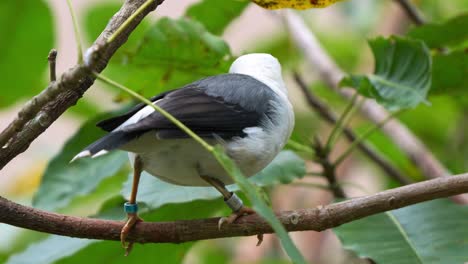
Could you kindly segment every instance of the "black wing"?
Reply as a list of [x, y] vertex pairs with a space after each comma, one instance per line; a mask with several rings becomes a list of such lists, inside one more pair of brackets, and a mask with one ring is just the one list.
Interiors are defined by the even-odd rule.
[[[119, 126], [140, 110], [144, 108], [147, 105], [144, 103], [140, 103], [132, 108], [124, 114], [117, 116], [101, 121], [95, 125], [97, 126], [105, 131], [110, 132], [117, 128]], [[153, 102], [163, 98], [169, 93], [174, 91], [169, 91], [162, 93], [150, 98], [150, 101]]]
[[[240, 74], [226, 74], [206, 78], [188, 85], [182, 88], [164, 93], [150, 99], [174, 116], [201, 137], [206, 138], [220, 137], [224, 139], [229, 139], [236, 136], [244, 136], [244, 128], [259, 126], [261, 121], [265, 118], [270, 118], [271, 112], [271, 106], [270, 102], [276, 100], [276, 94], [265, 84], [249, 76]], [[158, 137], [167, 139], [174, 138], [185, 138], [189, 136], [156, 111], [134, 124], [123, 127], [117, 131], [112, 131], [146, 106], [141, 103], [125, 114], [102, 121], [97, 125], [105, 130], [111, 132], [86, 148], [79, 155], [84, 154], [93, 156], [103, 150], [109, 151], [115, 149], [149, 131], [155, 131]]]
[[[216, 135], [224, 139], [244, 135], [243, 128], [258, 126], [262, 118], [269, 115], [270, 102], [276, 96], [270, 88], [261, 82], [249, 76], [240, 74], [225, 74], [206, 78], [188, 85], [182, 88], [151, 98], [154, 101], [162, 99], [156, 104], [170, 113], [201, 137], [212, 137]], [[151, 130], [156, 130], [159, 138], [176, 138], [187, 137], [187, 135], [157, 111], [135, 123], [122, 128], [123, 132], [134, 134], [141, 134]], [[126, 114], [103, 121], [97, 125], [107, 130], [114, 129], [124, 122], [145, 106], [139, 105]]]

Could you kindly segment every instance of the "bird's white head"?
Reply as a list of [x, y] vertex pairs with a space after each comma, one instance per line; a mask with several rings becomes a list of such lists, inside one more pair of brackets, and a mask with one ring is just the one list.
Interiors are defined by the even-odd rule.
[[238, 57], [232, 64], [230, 68], [229, 73], [236, 73], [248, 75], [266, 84], [277, 93], [281, 93], [287, 96], [287, 90], [283, 81], [282, 76], [281, 66], [279, 62], [276, 58], [269, 54], [263, 53], [251, 53], [253, 54], [248, 54]]

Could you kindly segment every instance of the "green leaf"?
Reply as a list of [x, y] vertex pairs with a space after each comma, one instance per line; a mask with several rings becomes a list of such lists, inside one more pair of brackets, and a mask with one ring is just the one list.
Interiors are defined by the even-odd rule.
[[51, 160], [43, 176], [40, 187], [33, 200], [33, 206], [48, 210], [56, 210], [69, 204], [74, 197], [88, 194], [95, 190], [101, 181], [116, 174], [127, 161], [127, 155], [123, 152], [116, 151], [94, 159], [81, 159], [69, 164], [70, 160], [84, 148], [89, 144], [103, 135], [102, 131], [95, 127], [96, 122], [102, 117], [86, 122], [80, 129], [65, 145], [58, 155]]
[[249, 3], [248, 1], [230, 0], [221, 1], [217, 0], [204, 0], [190, 6], [186, 12], [185, 16], [189, 17], [203, 24], [207, 30], [216, 35], [221, 35], [225, 29], [233, 19], [237, 18], [247, 6]]
[[393, 264], [438, 263], [465, 263], [468, 259], [468, 230], [465, 225], [468, 217], [468, 207], [457, 205], [448, 200], [444, 199], [427, 202], [380, 214], [349, 223], [334, 229], [346, 248], [355, 251], [360, 257], [369, 257], [377, 263]]
[[307, 263], [303, 257], [292, 241], [284, 227], [276, 217], [273, 211], [261, 197], [262, 197], [258, 190], [242, 173], [233, 160], [226, 155], [223, 148], [219, 145], [216, 145], [213, 154], [219, 162], [234, 180], [241, 190], [248, 198], [253, 205], [253, 209], [269, 223], [279, 238], [286, 252], [294, 263]]
[[57, 236], [53, 235], [39, 242], [30, 245], [25, 251], [11, 256], [5, 264], [11, 264], [30, 263], [33, 259], [35, 264], [49, 264], [54, 262], [62, 258], [72, 255], [82, 249], [91, 244], [97, 242], [93, 240], [78, 239], [74, 238]]
[[390, 110], [396, 110], [415, 107], [420, 103], [426, 101], [426, 96], [431, 85], [431, 71], [432, 65], [430, 53], [423, 41], [404, 38], [394, 37], [387, 39], [380, 37], [373, 40], [369, 41], [375, 60], [375, 67], [374, 74], [365, 75], [352, 75], [342, 80], [340, 86], [350, 86], [356, 89], [362, 95], [367, 97], [376, 99], [378, 103]]
[[468, 40], [468, 13], [465, 13], [458, 16], [454, 17], [447, 21], [443, 23], [438, 24], [432, 23], [421, 26], [415, 27], [407, 34], [411, 37], [423, 40], [431, 49], [440, 48], [450, 45], [456, 45], [463, 42]]
[[[144, 172], [140, 180], [138, 195], [138, 201], [146, 204], [151, 209], [155, 209], [167, 204], [184, 203], [195, 200], [211, 200], [220, 198], [221, 194], [212, 187], [191, 187], [174, 185], [163, 181]], [[305, 174], [305, 166], [304, 161], [291, 151], [283, 151], [275, 158], [269, 166], [248, 180], [258, 186], [268, 186], [280, 183], [284, 184], [289, 183], [298, 178], [302, 178]], [[121, 194], [125, 197], [129, 197], [131, 191], [132, 179], [131, 175], [125, 184]], [[238, 185], [231, 185], [227, 188], [234, 192], [240, 189]]]
[[[121, 246], [120, 242], [112, 241], [102, 241], [64, 237], [52, 235], [45, 239], [28, 247], [25, 251], [11, 256], [6, 264], [30, 263], [33, 259], [35, 264], [62, 263], [83, 263], [83, 258], [89, 263], [103, 263], [110, 260], [114, 263], [150, 263], [157, 259], [159, 263], [181, 263], [185, 255], [194, 243], [186, 243], [178, 245], [172, 244], [148, 244], [144, 245], [136, 244], [128, 257], [124, 257], [124, 251]], [[141, 214], [142, 218], [149, 222], [164, 221], [171, 221], [181, 219], [190, 219], [206, 217], [214, 213], [221, 207], [221, 203], [217, 203], [213, 201], [197, 201], [188, 203], [175, 205], [166, 205], [157, 210], [147, 213]], [[124, 219], [124, 213], [120, 203], [116, 209], [112, 206], [108, 208], [97, 217], [101, 218], [110, 214], [106, 211], [117, 211], [121, 213], [114, 218], [119, 218]], [[197, 211], [192, 209], [197, 207]]]
[[194, 243], [172, 244], [157, 244], [135, 245], [130, 255], [126, 257], [123, 250], [120, 242], [114, 242], [107, 241], [103, 242], [95, 243], [85, 248], [74, 255], [57, 262], [57, 264], [82, 264], [84, 259], [89, 263], [105, 263], [112, 259], [112, 264], [144, 263], [182, 263], [185, 256]]
[[2, 78], [2, 91], [0, 95], [0, 107], [7, 106], [15, 102], [19, 99], [23, 99], [39, 93], [45, 86], [45, 71], [47, 68], [47, 55], [53, 46], [54, 40], [52, 15], [47, 5], [44, 1], [26, 1], [4, 0], [0, 2], [0, 40], [0, 49], [3, 53], [0, 57], [0, 70]]
[[181, 19], [175, 20], [167, 18], [162, 18], [151, 27], [140, 41], [136, 48], [126, 48], [123, 53], [125, 56], [115, 58], [104, 74], [114, 80], [136, 90], [147, 97], [173, 88], [177, 88], [204, 77], [227, 72], [231, 61], [229, 47], [222, 39], [211, 34], [198, 22], [188, 19]]
[[279, 184], [287, 184], [292, 182], [297, 179], [302, 178], [306, 174], [305, 163], [303, 159], [302, 159], [293, 152], [288, 150], [279, 153], [277, 157], [264, 169], [260, 172], [249, 179], [251, 182], [258, 186], [267, 186]]
[[445, 54], [436, 53], [433, 57], [433, 64], [432, 85], [431, 94], [459, 94], [465, 96], [468, 88], [468, 50], [458, 50]]
[[112, 176], [101, 180], [98, 186], [91, 193], [83, 195], [78, 195], [73, 198], [64, 208], [59, 210], [59, 212], [64, 214], [71, 215], [86, 215], [95, 214], [100, 211], [105, 204], [117, 197], [121, 199], [120, 194], [123, 184], [128, 176], [129, 166], [123, 166], [125, 167]]

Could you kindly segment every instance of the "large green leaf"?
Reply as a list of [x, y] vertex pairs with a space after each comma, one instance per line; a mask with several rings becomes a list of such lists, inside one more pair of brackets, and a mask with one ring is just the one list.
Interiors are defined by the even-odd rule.
[[412, 37], [423, 40], [430, 48], [441, 48], [445, 46], [452, 45], [456, 45], [463, 42], [468, 40], [468, 13], [465, 13], [458, 16], [454, 17], [447, 21], [443, 23], [439, 24], [428, 24], [421, 26], [415, 27], [407, 34]]
[[375, 60], [375, 67], [374, 74], [362, 75], [352, 75], [344, 79], [341, 83], [342, 86], [351, 86], [364, 96], [376, 99], [378, 103], [391, 110], [395, 110], [414, 107], [420, 103], [425, 102], [428, 91], [431, 85], [431, 73], [432, 63], [429, 51], [423, 41], [404, 38], [394, 37], [387, 39], [380, 37], [373, 40], [369, 41]]
[[[185, 203], [194, 200], [210, 200], [220, 198], [221, 194], [212, 187], [194, 187], [180, 186], [167, 183], [152, 176], [147, 173], [143, 173], [140, 181], [138, 195], [138, 201], [146, 204], [149, 208], [154, 209], [170, 203]], [[304, 161], [291, 151], [282, 151], [272, 162], [272, 163], [259, 173], [249, 179], [250, 181], [258, 186], [267, 186], [281, 183], [284, 184], [291, 182], [296, 179], [301, 178], [305, 175], [305, 166]], [[130, 176], [122, 191], [125, 198], [130, 196], [132, 181]], [[231, 185], [227, 187], [232, 191], [240, 190], [237, 185]]]
[[228, 26], [231, 21], [239, 16], [249, 3], [248, 1], [230, 0], [221, 1], [217, 0], [204, 0], [189, 7], [185, 15], [196, 20], [204, 25], [207, 30], [214, 34], [219, 35], [223, 33], [224, 29]]
[[44, 72], [47, 68], [47, 55], [53, 46], [54, 32], [52, 17], [51, 13], [47, 5], [44, 1], [31, 1], [1, 0], [0, 5], [0, 49], [2, 53], [0, 57], [0, 70], [2, 78], [2, 91], [0, 94], [0, 107], [9, 105], [21, 98], [26, 98], [36, 94], [42, 90], [45, 86], [44, 77]]
[[438, 263], [465, 263], [468, 259], [468, 231], [466, 227], [468, 216], [468, 210], [466, 206], [457, 205], [448, 200], [444, 199], [428, 202], [380, 214], [349, 223], [334, 229], [346, 248], [354, 251], [362, 257], [369, 257], [377, 263], [393, 264]]
[[432, 86], [431, 93], [438, 94], [458, 94], [466, 96], [466, 94], [468, 87], [468, 50], [457, 50], [446, 54], [442, 54], [438, 53], [433, 56], [433, 65]]
[[115, 151], [103, 156], [93, 159], [81, 159], [69, 164], [70, 160], [86, 146], [103, 135], [102, 131], [95, 127], [95, 124], [100, 118], [86, 122], [80, 129], [65, 145], [58, 155], [51, 160], [43, 176], [41, 184], [38, 191], [35, 196], [33, 202], [34, 206], [47, 210], [56, 210], [69, 204], [74, 197], [85, 195], [91, 193], [100, 183], [104, 179], [114, 175], [126, 164], [127, 156], [124, 152]]
[[[120, 243], [115, 241], [102, 241], [64, 237], [52, 235], [46, 239], [32, 245], [22, 252], [10, 257], [7, 264], [31, 263], [33, 259], [35, 264], [63, 263], [83, 263], [84, 258], [89, 263], [103, 263], [110, 260], [114, 263], [150, 263], [157, 259], [159, 263], [181, 263], [186, 253], [194, 243], [185, 243], [180, 245], [170, 244], [157, 244], [135, 245], [130, 256], [124, 257], [124, 251]], [[195, 201], [183, 204], [171, 205], [166, 205], [156, 210], [141, 215], [142, 218], [150, 222], [200, 218], [209, 216], [221, 208], [221, 204], [214, 201]], [[121, 201], [117, 199], [117, 205], [112, 204], [96, 217], [111, 219], [124, 219], [124, 213], [121, 205]], [[119, 212], [109, 214], [109, 211], [114, 212]], [[192, 209], [197, 207], [197, 211]]]
[[181, 19], [175, 20], [167, 18], [162, 18], [149, 28], [144, 36], [136, 47], [125, 48], [123, 52], [124, 56], [114, 58], [104, 74], [119, 82], [137, 91], [145, 96], [149, 97], [166, 90], [177, 88], [201, 78], [227, 72], [231, 61], [229, 47], [222, 39], [211, 34], [199, 22], [188, 19]]

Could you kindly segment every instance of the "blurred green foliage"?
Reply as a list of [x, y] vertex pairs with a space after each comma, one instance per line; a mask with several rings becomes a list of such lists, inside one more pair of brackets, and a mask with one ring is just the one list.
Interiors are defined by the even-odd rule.
[[[104, 74], [148, 97], [163, 91], [176, 88], [205, 76], [226, 72], [233, 58], [229, 45], [222, 39], [222, 33], [248, 6], [248, 1], [226, 1], [202, 0], [190, 7], [181, 19], [160, 18], [155, 22], [144, 21], [112, 59]], [[468, 99], [465, 91], [468, 87], [468, 43], [466, 27], [468, 4], [466, 0], [439, 1], [438, 0], [414, 1], [432, 24], [421, 27], [407, 26], [408, 36], [425, 41], [431, 50], [423, 54], [432, 58], [432, 84], [429, 100], [431, 105], [420, 105], [403, 113], [400, 118], [453, 173], [468, 172]], [[90, 119], [50, 162], [35, 200], [36, 206], [65, 213], [111, 219], [125, 219], [121, 206], [128, 193], [128, 182], [124, 183], [129, 171], [124, 153], [117, 153], [94, 160], [84, 160], [68, 166], [68, 161], [80, 150], [103, 133], [92, 126], [98, 118], [96, 105], [82, 99], [72, 111]], [[453, 244], [466, 238], [455, 230], [463, 230], [461, 223], [466, 217], [466, 208], [454, 205], [446, 201], [435, 201], [360, 220], [338, 229], [342, 242], [356, 252], [380, 260], [385, 250], [367, 247], [381, 245], [382, 241], [396, 245], [396, 254], [408, 253], [428, 256], [434, 252], [442, 252], [450, 259], [464, 256], [466, 244]], [[0, 1], [0, 48], [4, 51], [0, 63], [4, 87], [0, 96], [0, 107], [5, 107], [38, 93], [46, 86], [47, 52], [53, 47], [54, 27], [50, 9], [41, 1], [7, 1]], [[7, 252], [0, 252], [0, 263], [26, 263], [33, 259], [40, 263], [99, 263], [107, 261], [114, 263], [137, 263], [144, 262], [181, 263], [189, 251], [202, 263], [227, 263], [233, 258], [231, 249], [212, 241], [187, 243], [180, 245], [159, 244], [137, 245], [130, 257], [124, 258], [119, 242], [83, 240], [44, 235], [24, 230], [11, 242], [12, 246]], [[366, 40], [382, 21], [384, 13], [393, 2], [354, 0], [333, 6], [335, 13], [320, 23], [313, 19], [329, 9], [308, 11], [302, 14], [330, 56], [347, 72], [362, 72], [371, 61]], [[205, 188], [171, 187], [157, 179], [144, 175], [139, 198], [142, 203], [142, 217], [147, 221], [166, 221], [224, 215], [229, 213], [216, 192]], [[407, 84], [401, 77], [415, 78], [415, 71], [425, 76], [424, 82], [416, 77], [409, 86], [418, 87], [427, 92], [427, 77], [423, 68], [428, 66], [427, 57], [404, 63], [416, 51], [397, 52], [391, 56], [383, 49], [375, 54], [377, 65], [391, 63], [391, 70], [380, 74], [390, 79], [395, 86]], [[285, 34], [279, 32], [264, 38], [255, 39], [255, 45], [242, 52], [269, 52], [280, 60], [288, 77], [292, 70], [303, 69], [304, 61], [303, 55]], [[267, 194], [272, 185], [292, 182], [305, 174], [304, 161], [290, 152], [283, 152], [274, 163], [259, 175], [260, 181], [252, 180], [260, 186], [268, 185]], [[407, 176], [415, 180], [423, 180], [424, 176], [395, 144], [382, 133], [372, 134], [368, 141]], [[83, 14], [83, 29], [89, 43], [98, 36], [112, 15], [119, 9], [121, 1], [94, 4]], [[312, 137], [322, 130], [324, 123], [315, 113], [296, 104], [296, 127], [292, 138], [304, 145], [310, 145]], [[307, 68], [307, 78], [313, 80], [311, 90], [327, 103], [336, 113], [340, 113], [345, 102], [320, 81], [314, 69]], [[389, 214], [394, 215], [415, 245], [425, 242], [432, 243], [434, 238], [421, 237], [430, 229], [440, 243], [411, 249], [402, 238], [387, 234], [399, 232]], [[361, 117], [357, 117], [352, 124], [359, 135], [370, 125]], [[264, 258], [263, 263], [287, 263], [277, 255]], [[395, 101], [414, 99], [395, 95]], [[399, 260], [383, 256], [383, 262]], [[395, 93], [390, 87], [385, 87], [385, 93]], [[388, 179], [388, 187], [395, 187], [395, 183]], [[373, 43], [382, 47], [389, 43]], [[438, 228], [449, 225], [451, 230]], [[107, 90], [111, 96], [117, 96], [111, 90]]]
[[0, 49], [3, 53], [0, 57], [0, 71], [2, 78], [2, 87], [0, 95], [0, 107], [8, 106], [20, 100], [28, 99], [42, 90], [45, 86], [48, 53], [52, 49], [54, 40], [54, 26], [51, 12], [44, 1], [28, 1], [4, 0], [0, 2]]
[[233, 20], [237, 18], [247, 6], [249, 3], [248, 1], [230, 0], [225, 1], [211, 0], [203, 0], [198, 3], [194, 4], [187, 9], [185, 16], [186, 16], [203, 24], [208, 31], [212, 33], [217, 35], [221, 35], [225, 29], [231, 22]]

